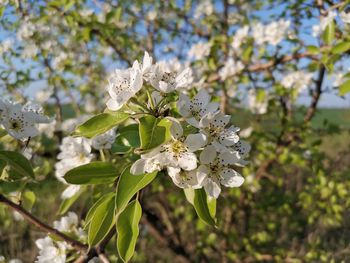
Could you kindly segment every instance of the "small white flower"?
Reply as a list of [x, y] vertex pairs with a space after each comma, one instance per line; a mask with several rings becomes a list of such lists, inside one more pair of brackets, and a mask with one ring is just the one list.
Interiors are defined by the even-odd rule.
[[266, 96], [262, 99], [257, 97], [255, 90], [251, 89], [248, 93], [248, 97], [247, 104], [248, 102], [248, 107], [253, 113], [258, 114], [263, 114], [267, 113], [268, 104], [268, 100], [266, 97]]
[[194, 17], [196, 19], [200, 18], [202, 15], [209, 16], [214, 12], [214, 7], [210, 0], [206, 0], [204, 1], [200, 1], [195, 10]]
[[[60, 148], [61, 152], [56, 156], [60, 160], [55, 165], [55, 175], [58, 180], [66, 184], [67, 184], [63, 177], [65, 173], [72, 169], [81, 165], [89, 163], [95, 157], [91, 152], [91, 147], [88, 139], [80, 137], [75, 138], [71, 137], [65, 137], [62, 141]], [[61, 198], [64, 199], [70, 198], [80, 190], [80, 185], [75, 185], [70, 187], [69, 187], [62, 193]]]
[[208, 143], [212, 143], [217, 149], [219, 152], [227, 147], [231, 147], [239, 141], [239, 137], [237, 133], [240, 129], [232, 125], [228, 128], [225, 128], [228, 124], [230, 120], [230, 115], [225, 115], [219, 111], [213, 113], [208, 113], [200, 120], [199, 127], [202, 133], [207, 137]]
[[22, 140], [35, 136], [39, 134], [36, 124], [41, 123], [49, 123], [51, 120], [47, 117], [43, 115], [41, 107], [37, 105], [29, 103], [23, 106], [19, 104], [12, 104], [8, 102], [0, 101], [0, 118], [2, 121], [2, 123], [8, 133], [13, 137], [17, 139]]
[[214, 102], [210, 102], [211, 97], [205, 89], [201, 89], [197, 94], [191, 101], [187, 95], [180, 93], [179, 97], [179, 101], [177, 102], [177, 106], [180, 114], [185, 118], [187, 122], [195, 127], [198, 127], [200, 119], [206, 114], [210, 112], [216, 112], [219, 107], [219, 103]]
[[226, 80], [228, 78], [238, 74], [240, 72], [244, 69], [244, 66], [242, 62], [240, 61], [236, 61], [231, 58], [229, 58], [225, 63], [223, 67], [219, 71], [219, 75], [222, 80]]
[[197, 165], [197, 158], [194, 152], [203, 147], [206, 143], [206, 137], [200, 134], [189, 136], [185, 139], [183, 135], [183, 130], [181, 126], [177, 121], [178, 120], [168, 117], [173, 123], [171, 129], [172, 139], [165, 144], [158, 147], [147, 154], [141, 155], [141, 159], [137, 160], [131, 167], [131, 173], [135, 174], [135, 175], [139, 174], [152, 172], [157, 170], [159, 171], [166, 167], [180, 168], [186, 171], [190, 171], [196, 169]]
[[202, 43], [198, 43], [191, 46], [190, 50], [188, 52], [188, 56], [192, 57], [196, 60], [201, 60], [208, 56], [209, 56], [212, 44], [208, 42], [204, 43], [203, 41]]
[[162, 63], [156, 64], [152, 73], [149, 80], [151, 85], [160, 92], [165, 93], [169, 93], [175, 90], [185, 89], [188, 88], [193, 81], [192, 72], [190, 68], [186, 68], [182, 71], [172, 70], [167, 69], [167, 66]]
[[285, 87], [289, 89], [294, 89], [300, 92], [306, 89], [310, 83], [312, 79], [313, 75], [312, 73], [308, 73], [301, 71], [297, 71], [295, 72], [290, 73], [286, 75], [285, 75], [281, 81], [281, 84]]
[[35, 243], [39, 250], [39, 254], [37, 258], [36, 263], [65, 263], [66, 261], [66, 248], [68, 245], [64, 242], [57, 242], [57, 246], [55, 245], [50, 237], [44, 237], [46, 238], [38, 239]]
[[61, 199], [68, 199], [72, 197], [77, 193], [78, 193], [81, 187], [79, 186], [81, 185], [70, 185], [62, 192], [61, 197]]
[[223, 157], [226, 153], [221, 153], [217, 155], [215, 147], [211, 145], [206, 147], [202, 152], [200, 156], [200, 162], [201, 164], [198, 168], [197, 172], [199, 178], [204, 178], [202, 184], [206, 192], [210, 197], [214, 198], [218, 198], [221, 191], [221, 184], [227, 187], [239, 187], [244, 183], [244, 178], [238, 173], [230, 167]]
[[340, 16], [341, 20], [345, 23], [350, 23], [350, 12], [342, 11], [340, 14]]
[[235, 50], [239, 50], [241, 45], [246, 38], [248, 37], [249, 27], [249, 26], [245, 25], [247, 26], [241, 27], [243, 28], [238, 29], [233, 37], [232, 48]]
[[116, 136], [116, 133], [114, 128], [100, 135], [96, 136], [92, 138], [91, 143], [92, 147], [98, 150], [105, 149], [110, 149], [115, 140]]
[[168, 166], [167, 169], [168, 174], [171, 178], [175, 185], [181, 188], [188, 188], [197, 189], [202, 188], [202, 183], [204, 179], [204, 177], [198, 177], [204, 175], [197, 172], [197, 170], [185, 171], [184, 171], [177, 167], [177, 168], [172, 167]]
[[74, 212], [70, 212], [67, 214], [68, 215], [63, 217], [58, 221], [54, 221], [53, 224], [54, 228], [62, 232], [71, 232], [76, 230], [78, 223], [78, 217]]
[[107, 106], [109, 110], [115, 111], [119, 109], [132, 97], [142, 88], [143, 81], [142, 80], [142, 75], [139, 63], [135, 61], [132, 68], [125, 70], [116, 70], [116, 72], [110, 76], [109, 80], [108, 78], [109, 84], [107, 89], [111, 98], [106, 102]]

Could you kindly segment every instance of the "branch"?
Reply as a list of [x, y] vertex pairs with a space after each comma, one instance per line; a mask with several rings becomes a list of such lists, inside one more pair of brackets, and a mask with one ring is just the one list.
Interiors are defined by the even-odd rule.
[[160, 222], [157, 216], [153, 214], [149, 211], [146, 209], [144, 209], [144, 215], [142, 218], [143, 221], [147, 227], [147, 229], [152, 236], [162, 245], [166, 246], [176, 254], [180, 262], [186, 263], [190, 263], [191, 262], [189, 254], [185, 251], [184, 247], [175, 244], [172, 239], [164, 235], [164, 234], [159, 228], [159, 226], [157, 226], [157, 222]]
[[56, 236], [60, 238], [69, 244], [74, 248], [79, 251], [84, 251], [84, 252], [88, 250], [88, 246], [64, 234], [56, 229], [55, 229], [41, 221], [23, 208], [5, 197], [4, 195], [0, 194], [0, 203], [2, 203], [21, 214], [23, 217], [43, 231], [47, 232]]
[[312, 100], [307, 112], [304, 118], [304, 123], [306, 123], [312, 119], [316, 111], [317, 106], [321, 95], [322, 93], [322, 85], [325, 74], [325, 66], [323, 65], [321, 65], [321, 67], [319, 71], [319, 75], [316, 84], [316, 88], [314, 92], [313, 93]]

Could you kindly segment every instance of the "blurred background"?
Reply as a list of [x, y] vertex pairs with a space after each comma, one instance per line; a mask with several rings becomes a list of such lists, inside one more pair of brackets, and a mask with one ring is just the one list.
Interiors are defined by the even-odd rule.
[[[240, 135], [252, 145], [249, 165], [239, 171], [246, 179], [244, 185], [237, 189], [225, 189], [217, 202], [218, 229], [213, 229], [201, 222], [181, 191], [165, 178], [159, 177], [144, 195], [147, 212], [142, 218], [139, 238], [133, 262], [350, 262], [350, 144], [349, 49], [344, 43], [350, 40], [350, 18], [347, 13], [348, 1], [252, 0], [194, 1], [190, 0], [142, 1], [55, 0], [51, 1], [0, 0], [0, 92], [2, 97], [22, 101], [32, 100], [44, 106], [45, 112], [57, 119], [53, 125], [41, 125], [41, 136], [31, 142], [32, 160], [37, 167], [39, 183], [24, 184], [0, 181], [0, 192], [8, 194], [15, 200], [23, 189], [34, 191], [36, 198], [30, 204], [32, 213], [50, 224], [69, 209], [75, 211], [83, 219], [90, 206], [104, 189], [96, 188], [78, 197], [75, 203], [63, 203], [60, 197], [66, 186], [56, 180], [54, 166], [62, 137], [73, 131], [75, 126], [105, 108], [107, 77], [115, 68], [127, 68], [147, 50], [157, 61], [162, 61], [175, 70], [190, 65], [195, 87], [208, 89], [220, 103], [222, 111], [232, 116], [232, 123], [242, 128]], [[37, 252], [35, 241], [46, 234], [29, 225], [17, 214], [0, 205], [0, 254], [7, 260], [17, 258], [25, 262], [34, 262]], [[7, 136], [1, 136], [0, 149], [21, 150], [21, 144]], [[115, 251], [112, 241], [108, 249]]]

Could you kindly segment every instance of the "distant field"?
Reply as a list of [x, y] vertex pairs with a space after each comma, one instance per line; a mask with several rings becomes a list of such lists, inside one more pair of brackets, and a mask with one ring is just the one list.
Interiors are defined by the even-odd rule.
[[322, 108], [324, 109], [319, 109], [314, 118], [312, 122], [313, 126], [316, 128], [321, 128], [326, 120], [330, 123], [339, 125], [343, 128], [350, 128], [350, 109], [346, 109], [326, 108]]

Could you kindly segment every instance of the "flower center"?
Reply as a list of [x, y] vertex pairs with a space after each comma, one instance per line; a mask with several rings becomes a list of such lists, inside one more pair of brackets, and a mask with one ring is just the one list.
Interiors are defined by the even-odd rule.
[[15, 119], [11, 119], [10, 122], [10, 129], [17, 131], [19, 131], [23, 129], [23, 122], [19, 120]]

